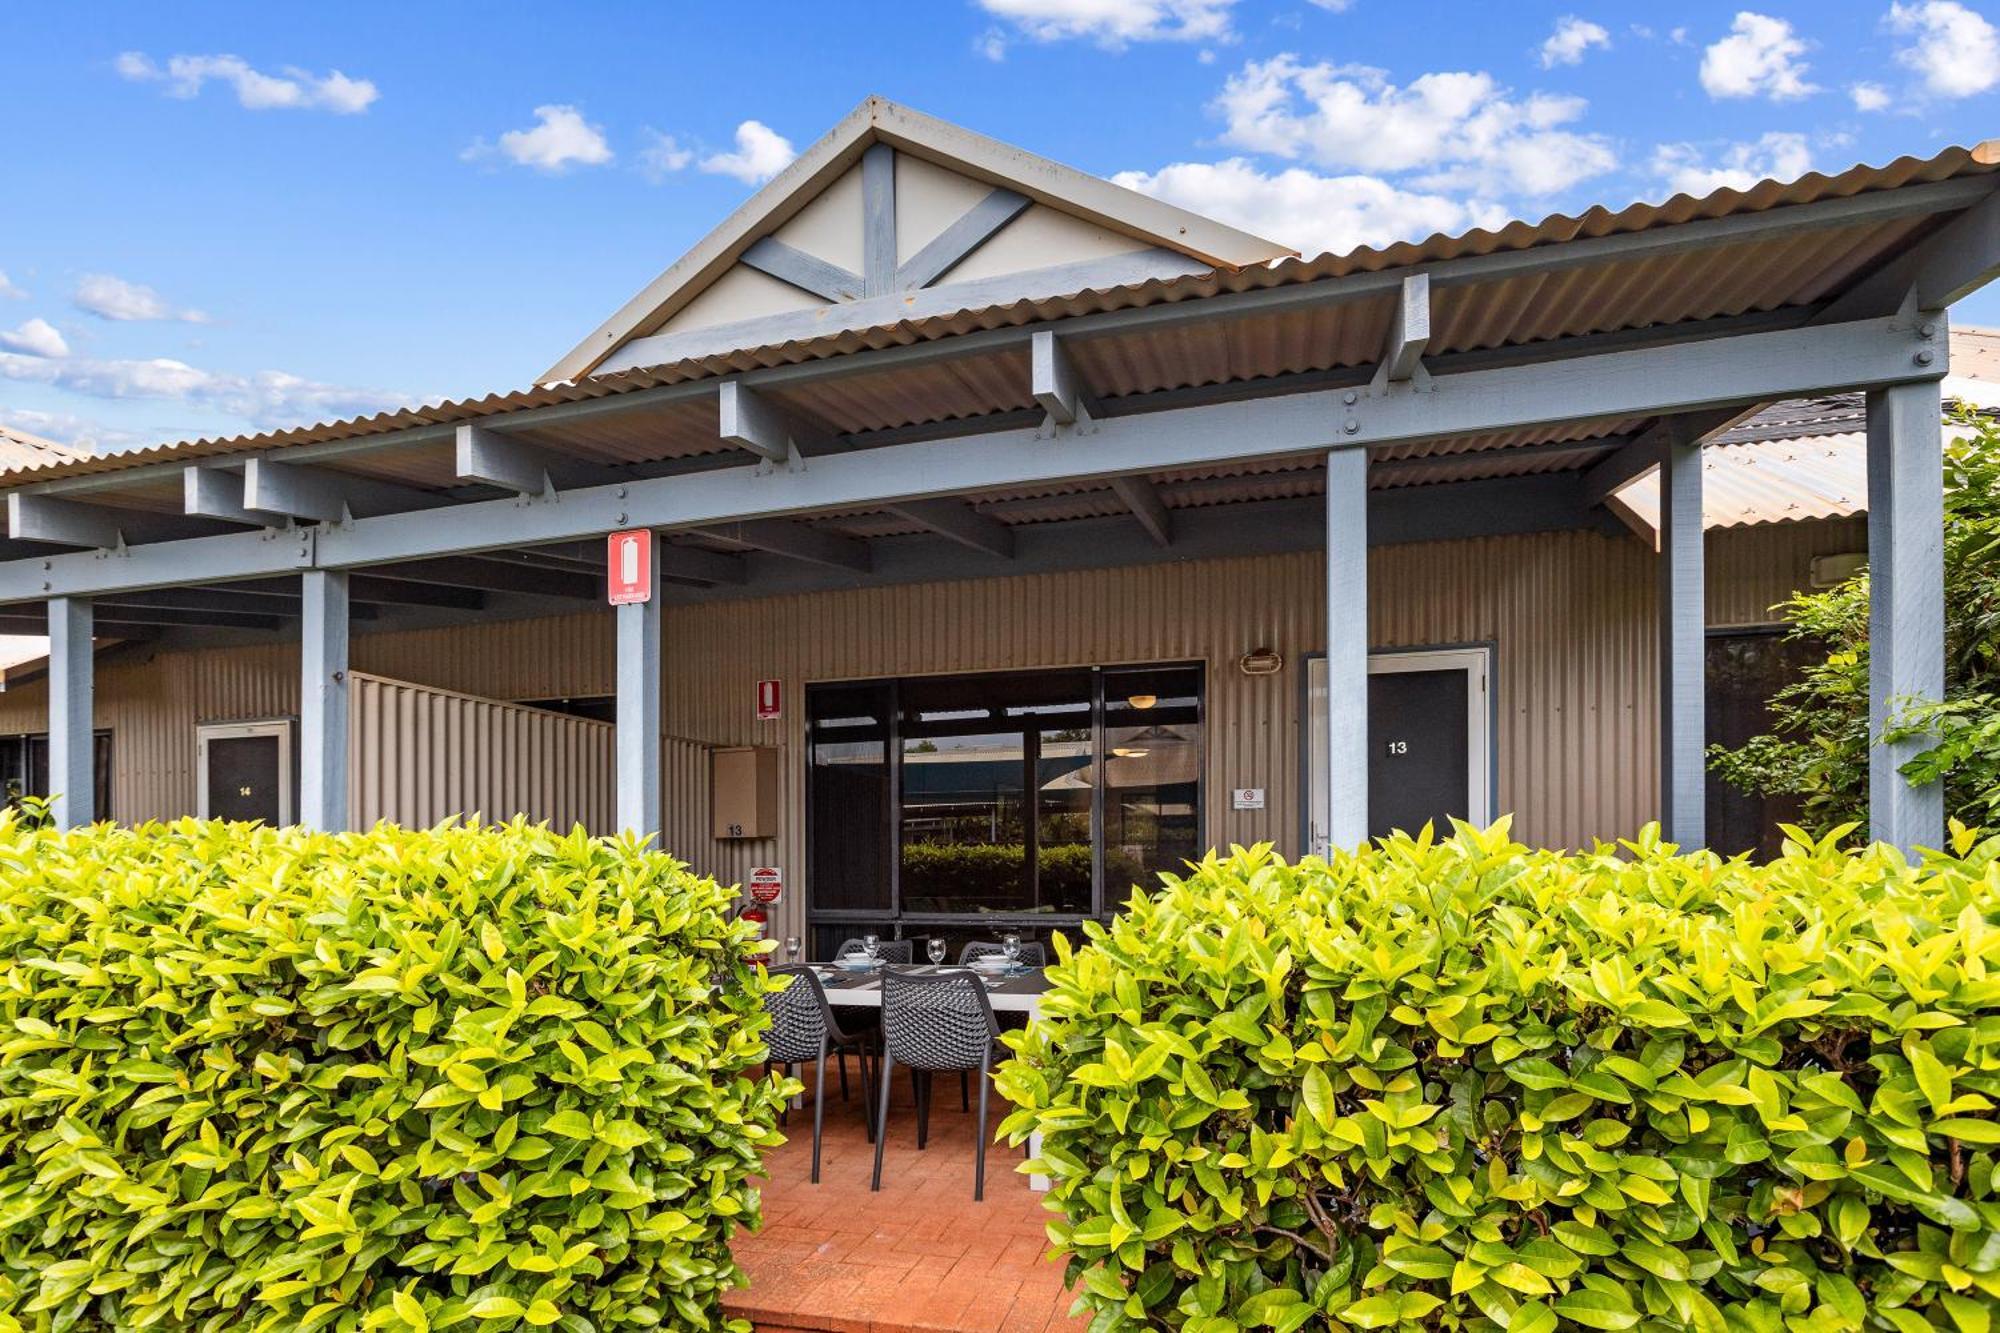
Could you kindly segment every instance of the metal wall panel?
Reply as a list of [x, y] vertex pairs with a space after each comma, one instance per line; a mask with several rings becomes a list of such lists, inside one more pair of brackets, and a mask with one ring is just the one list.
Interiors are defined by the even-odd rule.
[[431, 826], [457, 814], [500, 823], [521, 814], [564, 831], [580, 823], [593, 833], [613, 832], [611, 724], [375, 676], [351, 672], [350, 807], [357, 828], [386, 820], [410, 826]]
[[[1208, 665], [1208, 836], [1215, 844], [1269, 840], [1296, 852], [1301, 824], [1302, 659], [1323, 646], [1322, 557], [1303, 553], [672, 606], [666, 614], [666, 792], [662, 845], [703, 871], [736, 883], [758, 864], [784, 868], [788, 892], [772, 930], [799, 931], [804, 857], [803, 688], [808, 682], [880, 676], [1180, 660]], [[1527, 841], [1565, 847], [1632, 833], [1656, 808], [1654, 553], [1635, 538], [1571, 532], [1375, 548], [1370, 554], [1371, 636], [1376, 648], [1482, 643], [1495, 646], [1497, 802]], [[600, 612], [448, 629], [361, 634], [354, 641], [355, 669], [431, 687], [397, 693], [395, 760], [356, 804], [357, 813], [420, 823], [495, 798], [455, 786], [437, 748], [415, 738], [440, 734], [460, 765], [496, 765], [438, 719], [438, 690], [513, 700], [609, 695], [616, 669], [610, 615]], [[283, 643], [107, 662], [99, 670], [98, 724], [114, 731], [114, 815], [124, 822], [193, 810], [195, 723], [291, 715], [297, 711], [296, 648]], [[1864, 545], [1859, 521], [1716, 532], [1710, 536], [1710, 623], [1765, 624], [1771, 606], [1804, 582], [1811, 556]], [[759, 841], [719, 841], [710, 837], [707, 750], [718, 745], [774, 745], [782, 751], [781, 837]], [[0, 734], [43, 730], [46, 697], [40, 684], [0, 696]], [[500, 802], [607, 827], [584, 799], [546, 788]], [[755, 720], [754, 682], [767, 677], [784, 682], [785, 715], [774, 723]], [[525, 738], [518, 763], [555, 777], [586, 761], [539, 750]], [[1286, 658], [1279, 676], [1248, 678], [1235, 665], [1245, 652], [1267, 646]], [[1241, 785], [1266, 788], [1266, 810], [1229, 811], [1226, 792]], [[391, 722], [386, 699], [367, 701], [369, 726]]]

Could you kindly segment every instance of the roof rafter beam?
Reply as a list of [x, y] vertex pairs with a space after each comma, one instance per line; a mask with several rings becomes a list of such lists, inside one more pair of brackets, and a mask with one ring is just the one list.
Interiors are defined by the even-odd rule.
[[974, 550], [983, 551], [1005, 560], [1011, 560], [1015, 553], [1014, 531], [1006, 524], [978, 511], [965, 501], [946, 498], [925, 500], [914, 500], [888, 506], [889, 511]]
[[1405, 276], [1396, 294], [1390, 327], [1377, 368], [1373, 387], [1379, 390], [1384, 384], [1408, 382], [1422, 374], [1422, 358], [1431, 338], [1431, 291], [1429, 274], [1419, 272]]
[[242, 504], [245, 509], [312, 521], [337, 522], [363, 514], [400, 511], [423, 507], [434, 498], [414, 489], [345, 475], [312, 466], [281, 461], [267, 456], [253, 456], [245, 463]]
[[542, 495], [553, 489], [551, 471], [560, 465], [553, 452], [474, 423], [462, 423], [457, 427], [455, 437], [455, 474], [461, 482], [484, 484], [529, 495]]
[[124, 545], [123, 522], [118, 511], [106, 507], [48, 496], [15, 492], [8, 495], [8, 536], [16, 540], [116, 550]]
[[485, 555], [460, 555], [418, 559], [390, 565], [372, 566], [366, 571], [377, 580], [500, 593], [514, 593], [595, 602], [603, 592], [602, 579], [506, 561], [496, 553]]
[[1728, 429], [1755, 408], [1729, 407], [1666, 417], [1639, 433], [1615, 453], [1585, 471], [1582, 478], [1583, 504], [1602, 504], [1630, 482], [1656, 469], [1669, 445], [1699, 443]]
[[237, 523], [255, 527], [282, 527], [286, 520], [282, 515], [250, 510], [243, 502], [245, 480], [241, 473], [228, 471], [216, 466], [196, 464], [187, 467], [183, 473], [183, 511], [186, 515]]
[[861, 573], [871, 572], [874, 564], [867, 543], [825, 531], [800, 522], [781, 519], [737, 521], [698, 529], [703, 535], [774, 554]]
[[2000, 193], [1978, 202], [1919, 244], [1907, 250], [1828, 305], [1821, 318], [1828, 322], [1896, 314], [1907, 308], [1916, 312], [1938, 311], [2000, 276]]
[[741, 262], [756, 270], [831, 303], [842, 303], [856, 300], [862, 295], [865, 285], [863, 279], [850, 271], [767, 236], [750, 246], [741, 257]]
[[1066, 350], [1054, 332], [1039, 329], [1032, 334], [1030, 352], [1032, 396], [1047, 414], [1049, 421], [1061, 425], [1073, 424], [1089, 415], [1085, 390], [1074, 369]]
[[996, 188], [949, 225], [901, 266], [897, 274], [897, 287], [905, 292], [930, 287], [1031, 205], [1030, 198], [1000, 186]]
[[[244, 615], [291, 616], [298, 614], [301, 598], [299, 592], [262, 588], [228, 588], [158, 589], [108, 594], [95, 600], [97, 607], [174, 609], [193, 612], [215, 612]], [[373, 605], [354, 607], [352, 613], [358, 619], [373, 619], [380, 615], [380, 607]]]
[[1111, 478], [1111, 487], [1156, 544], [1164, 548], [1173, 544], [1173, 523], [1171, 513], [1153, 482], [1143, 475], [1128, 475]]
[[790, 464], [808, 443], [819, 441], [820, 434], [801, 424], [795, 417], [737, 379], [722, 381], [718, 391], [719, 437], [724, 443], [750, 451], [771, 464]]

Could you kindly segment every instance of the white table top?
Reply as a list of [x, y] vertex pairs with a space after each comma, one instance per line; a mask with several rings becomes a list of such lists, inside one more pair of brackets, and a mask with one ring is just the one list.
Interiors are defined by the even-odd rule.
[[[981, 977], [987, 985], [987, 998], [995, 1013], [1024, 1013], [1032, 1016], [1039, 1012], [1039, 998], [1049, 985], [1044, 973], [1030, 972], [1014, 976]], [[831, 967], [817, 967], [830, 1005], [879, 1009], [883, 1003], [879, 975], [868, 973], [855, 974]], [[976, 969], [921, 965], [907, 969], [918, 975], [931, 975], [941, 970], [976, 972]]]

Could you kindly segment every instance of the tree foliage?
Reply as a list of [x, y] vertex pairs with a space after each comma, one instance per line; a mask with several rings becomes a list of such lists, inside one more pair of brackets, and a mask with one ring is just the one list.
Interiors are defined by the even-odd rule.
[[2000, 842], [1958, 832], [1953, 850], [1916, 869], [1888, 846], [1847, 853], [1799, 833], [1772, 864], [1668, 853], [1650, 829], [1641, 841], [1571, 856], [1515, 845], [1502, 824], [1443, 840], [1399, 835], [1356, 853], [1289, 865], [1264, 846], [1209, 857], [1070, 949], [1061, 941], [1042, 1020], [1007, 1038], [1017, 1053], [998, 1076], [1015, 1109], [1004, 1132], [1045, 1136], [1033, 1168], [1053, 1178], [1051, 1231], [1100, 1333], [1151, 1328], [1213, 1333], [1244, 1329], [1692, 1330], [1698, 1333], [1987, 1333], [2000, 1298], [2000, 971], [2000, 934], [1989, 921], [2000, 889]]
[[756, 1174], [786, 1086], [745, 1072], [762, 1057], [765, 988], [754, 927], [729, 918], [731, 892], [633, 839], [603, 840], [526, 826], [325, 834], [195, 821], [62, 832], [0, 813], [0, 1329], [423, 1330], [718, 1328], [721, 1293], [739, 1281], [728, 1238], [757, 1218]]
[[[1967, 415], [1945, 453], [1944, 573], [1946, 602], [1946, 696], [1941, 705], [1899, 706], [1892, 720], [1891, 736], [1922, 738], [1923, 750], [1902, 769], [1912, 782], [1943, 781], [1948, 814], [1974, 826], [2000, 827], [2000, 422]], [[1771, 700], [1772, 728], [1739, 748], [1712, 747], [1711, 766], [1717, 777], [1748, 792], [1802, 797], [1804, 824], [1819, 835], [1844, 824], [1866, 830], [1869, 727], [1868, 659], [1869, 589], [1865, 572], [1828, 591], [1797, 595], [1779, 607], [1791, 640], [1813, 646], [1823, 657]]]

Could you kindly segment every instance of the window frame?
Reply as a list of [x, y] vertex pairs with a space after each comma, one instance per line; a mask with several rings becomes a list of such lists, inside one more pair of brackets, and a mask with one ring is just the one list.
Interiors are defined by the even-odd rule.
[[[804, 717], [806, 732], [803, 750], [805, 826], [803, 843], [807, 928], [874, 925], [878, 934], [900, 939], [907, 928], [939, 927], [976, 921], [993, 928], [1035, 930], [1073, 926], [1106, 918], [1104, 777], [1105, 687], [1107, 675], [1136, 670], [1188, 670], [1197, 673], [1199, 737], [1195, 781], [1195, 824], [1201, 831], [1207, 828], [1210, 685], [1208, 662], [1197, 659], [1043, 667], [842, 678], [805, 682]], [[946, 680], [1004, 679], [1089, 672], [1091, 708], [1090, 729], [1096, 784], [1091, 805], [1091, 891], [1089, 912], [1057, 913], [905, 912], [903, 903], [901, 831], [903, 796], [903, 688], [907, 684]], [[817, 691], [860, 687], [883, 688], [889, 705], [884, 741], [889, 786], [880, 829], [889, 885], [887, 909], [817, 908], [812, 875], [815, 818], [812, 773], [815, 747], [813, 700]]]

